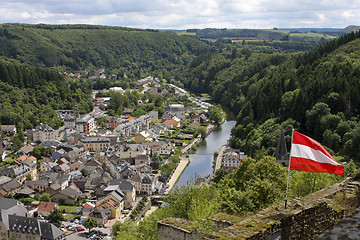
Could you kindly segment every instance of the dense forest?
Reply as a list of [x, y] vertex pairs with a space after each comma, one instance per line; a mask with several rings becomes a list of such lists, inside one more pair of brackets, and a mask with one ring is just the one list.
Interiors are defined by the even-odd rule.
[[52, 25], [4, 24], [0, 24], [0, 54], [9, 58], [16, 59], [23, 63], [34, 64], [49, 67], [57, 67], [58, 70], [69, 71], [79, 71], [85, 68], [91, 75], [91, 72], [100, 68], [105, 68], [109, 71], [107, 75], [112, 74], [116, 74], [119, 78], [125, 75], [139, 77], [144, 72], [158, 72], [170, 79], [169, 71], [186, 65], [196, 55], [207, 53], [215, 52], [216, 48], [212, 45], [192, 37], [178, 36], [173, 33], [163, 33], [152, 30], [145, 30], [115, 27], [79, 25]]
[[86, 113], [92, 110], [92, 102], [90, 98], [91, 85], [84, 83], [64, 79], [59, 73], [54, 70], [6, 61], [0, 60], [0, 120], [1, 124], [15, 124], [21, 129], [32, 129], [41, 122], [46, 123], [56, 129], [62, 126], [62, 120], [58, 118], [55, 110], [62, 109], [71, 109], [76, 113]]
[[359, 154], [356, 149], [360, 144], [360, 128], [359, 124], [360, 102], [360, 63], [359, 59], [360, 45], [360, 32], [353, 32], [334, 40], [325, 42], [313, 49], [304, 53], [285, 54], [273, 53], [257, 53], [245, 48], [240, 50], [236, 48], [231, 52], [202, 56], [192, 62], [189, 72], [178, 76], [186, 88], [196, 92], [208, 91], [215, 101], [229, 107], [238, 115], [238, 124], [233, 131], [232, 145], [259, 159], [265, 155], [270, 155], [274, 153], [281, 126], [285, 127], [289, 139], [293, 127], [313, 137], [338, 154], [349, 157], [359, 159]]

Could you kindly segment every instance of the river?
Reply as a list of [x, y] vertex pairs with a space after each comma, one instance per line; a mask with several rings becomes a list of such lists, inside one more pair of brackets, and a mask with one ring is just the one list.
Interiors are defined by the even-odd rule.
[[196, 153], [189, 156], [190, 162], [188, 166], [184, 171], [175, 186], [181, 187], [183, 185], [187, 184], [187, 182], [195, 179], [195, 177], [205, 177], [213, 173], [212, 165], [213, 161], [214, 153], [219, 151], [220, 147], [226, 144], [230, 137], [231, 129], [236, 125], [236, 121], [226, 121], [220, 126], [216, 128], [208, 135], [204, 141], [199, 144]]

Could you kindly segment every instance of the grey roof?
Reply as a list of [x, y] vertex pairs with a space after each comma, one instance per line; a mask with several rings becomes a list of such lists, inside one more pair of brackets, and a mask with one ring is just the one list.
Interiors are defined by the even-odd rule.
[[62, 236], [65, 236], [65, 233], [52, 224], [47, 222], [40, 222], [41, 234], [41, 239], [44, 240], [53, 240], [58, 238]]
[[10, 132], [11, 130], [11, 132], [15, 130], [16, 128], [16, 126], [14, 125], [1, 125], [1, 130], [5, 132]]
[[0, 200], [0, 210], [3, 210], [11, 208], [19, 204], [19, 202], [18, 201], [14, 199], [10, 199], [1, 197]]
[[13, 215], [8, 215], [9, 223], [9, 231], [11, 232], [30, 233], [34, 235], [40, 235], [40, 230], [39, 223], [38, 219], [34, 218], [27, 217], [23, 216]]
[[45, 132], [50, 132], [55, 131], [53, 128], [46, 124], [40, 123], [37, 127], [36, 125], [36, 130], [42, 131]]
[[88, 143], [104, 142], [109, 142], [111, 141], [107, 138], [103, 137], [86, 137], [80, 140], [83, 141], [81, 142]]
[[152, 182], [152, 179], [149, 177], [151, 176], [145, 175], [142, 180], [142, 183], [149, 184], [153, 183]]
[[133, 191], [134, 186], [133, 185], [131, 182], [125, 179], [112, 179], [109, 184], [109, 186], [115, 185], [121, 187], [119, 188], [123, 191], [129, 192], [127, 191]]
[[33, 181], [26, 181], [25, 185], [29, 187], [38, 186], [47, 186], [49, 185], [49, 181], [45, 180], [35, 180]]
[[6, 176], [0, 176], [0, 185], [4, 184], [11, 181], [11, 178], [10, 178]]
[[11, 192], [13, 190], [21, 187], [21, 185], [18, 181], [14, 180], [11, 181], [2, 185], [2, 188], [7, 192]]
[[79, 123], [86, 123], [92, 119], [93, 117], [91, 115], [87, 115], [82, 118], [76, 120], [77, 125]]
[[1, 170], [0, 174], [11, 177], [17, 177], [22, 175], [25, 174], [29, 173], [32, 170], [26, 165], [22, 165], [18, 167], [17, 168], [13, 166], [8, 167], [2, 170]]

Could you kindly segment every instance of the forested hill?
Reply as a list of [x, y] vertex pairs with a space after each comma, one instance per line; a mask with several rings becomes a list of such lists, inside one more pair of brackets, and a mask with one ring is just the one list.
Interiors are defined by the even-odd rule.
[[211, 45], [191, 37], [179, 36], [173, 33], [163, 33], [152, 30], [144, 30], [127, 28], [86, 25], [52, 25], [4, 24], [0, 24], [0, 55], [19, 60], [24, 63], [33, 64], [40, 64], [47, 67], [63, 66], [65, 70], [79, 70], [83, 68], [97, 68], [104, 67], [107, 69], [117, 69], [117, 72], [121, 72], [139, 75], [144, 71], [153, 71], [160, 70], [164, 72], [169, 71], [178, 66], [183, 65], [192, 60], [191, 56], [215, 51]]
[[15, 63], [8, 61], [0, 60], [0, 120], [1, 124], [16, 124], [19, 129], [32, 129], [41, 122], [48, 124], [54, 128], [59, 128], [62, 124], [61, 119], [57, 118], [56, 109], [73, 109], [75, 113], [86, 113], [92, 110], [92, 102], [90, 98], [91, 86], [85, 83], [74, 82], [70, 79], [65, 79], [56, 71], [51, 69], [31, 66], [23, 64]]
[[240, 51], [235, 49], [230, 53], [217, 54], [200, 58], [193, 62], [189, 74], [179, 76], [186, 87], [194, 91], [208, 91], [216, 101], [228, 106], [238, 114], [238, 125], [233, 132], [232, 145], [258, 158], [265, 154], [271, 155], [275, 150], [280, 129], [280, 124], [284, 125], [289, 139], [292, 127], [315, 138], [337, 153], [356, 158], [360, 161], [360, 155], [357, 149], [360, 144], [360, 127], [359, 123], [360, 103], [360, 32], [348, 34], [334, 40], [324, 43], [304, 54], [273, 54], [255, 53], [244, 49]]

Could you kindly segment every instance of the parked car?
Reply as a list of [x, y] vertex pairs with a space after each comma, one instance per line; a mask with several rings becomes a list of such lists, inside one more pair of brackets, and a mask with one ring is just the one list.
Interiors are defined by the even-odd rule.
[[38, 215], [37, 218], [41, 220], [42, 220], [46, 219], [41, 215]]
[[71, 230], [75, 229], [74, 228], [74, 226], [73, 225], [70, 225], [66, 226], [66, 229]]
[[78, 227], [77, 226], [76, 231], [84, 231], [86, 229], [82, 227]]
[[79, 223], [79, 219], [75, 219], [74, 222], [74, 223], [78, 224]]

